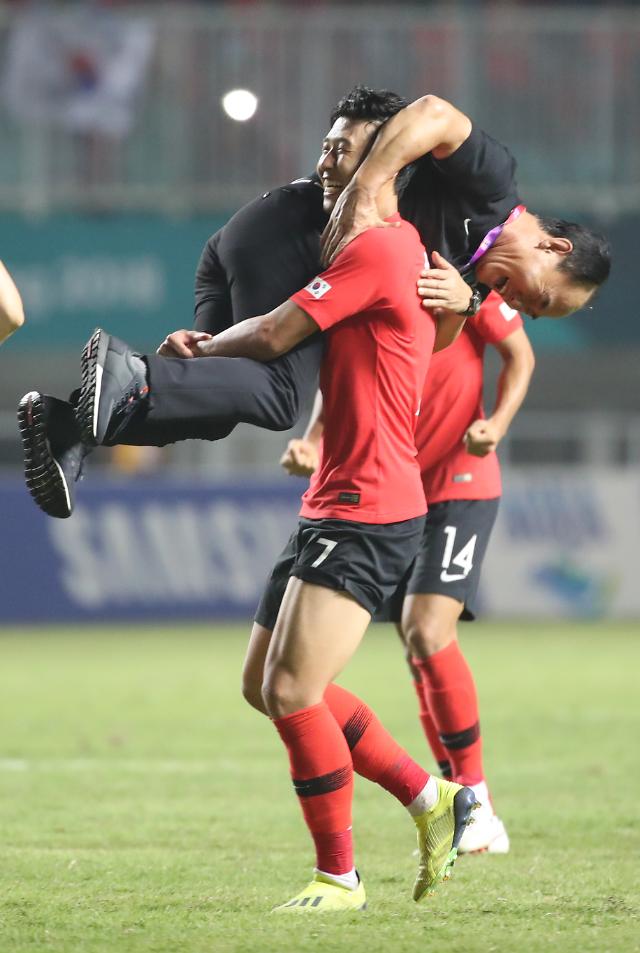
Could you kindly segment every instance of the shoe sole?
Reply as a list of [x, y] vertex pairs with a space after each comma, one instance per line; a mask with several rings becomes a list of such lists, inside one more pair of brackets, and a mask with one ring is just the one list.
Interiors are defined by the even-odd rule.
[[465, 856], [488, 853], [495, 854], [506, 854], [510, 852], [510, 843], [508, 835], [505, 831], [499, 834], [490, 841], [477, 847], [463, 849], [462, 847], [458, 847], [458, 856]]
[[110, 336], [101, 329], [97, 329], [83, 348], [81, 363], [82, 385], [76, 411], [76, 417], [83, 442], [92, 447], [99, 445], [101, 436], [98, 432], [98, 421], [104, 361], [108, 350]]
[[496, 846], [492, 842], [490, 845], [476, 848], [469, 850], [458, 850], [458, 856], [461, 857], [481, 855], [485, 854], [504, 855], [508, 854], [510, 851], [510, 847]]
[[454, 796], [453, 806], [454, 810], [454, 833], [451, 850], [441, 872], [440, 880], [445, 881], [451, 879], [452, 869], [457, 858], [460, 841], [467, 826], [473, 822], [473, 811], [479, 809], [481, 805], [472, 790], [465, 787]]
[[341, 915], [359, 912], [367, 909], [367, 900], [362, 905], [355, 907], [335, 909], [314, 909], [306, 905], [303, 908], [298, 905], [289, 907], [288, 905], [276, 907], [269, 911], [270, 914], [281, 915], [286, 914], [297, 915], [301, 915], [305, 913], [311, 913], [317, 916], [329, 916], [333, 914], [337, 914]]
[[25, 395], [20, 402], [17, 415], [23, 448], [25, 479], [27, 488], [37, 506], [48, 515], [57, 518], [68, 518], [72, 511], [69, 489], [62, 469], [53, 456], [45, 431], [45, 414], [43, 396], [35, 390]]

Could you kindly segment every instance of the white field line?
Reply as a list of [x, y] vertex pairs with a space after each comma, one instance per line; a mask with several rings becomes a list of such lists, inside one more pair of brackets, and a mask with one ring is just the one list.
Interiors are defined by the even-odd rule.
[[238, 770], [240, 763], [227, 760], [196, 761], [180, 760], [92, 758], [72, 759], [22, 759], [0, 758], [0, 772], [10, 773], [27, 772], [64, 772], [74, 773], [99, 771], [140, 773], [149, 774], [170, 774], [174, 773], [195, 774], [218, 772], [222, 770]]

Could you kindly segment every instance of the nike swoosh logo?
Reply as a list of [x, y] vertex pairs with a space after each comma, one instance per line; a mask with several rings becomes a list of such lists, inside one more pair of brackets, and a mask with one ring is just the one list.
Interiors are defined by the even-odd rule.
[[468, 227], [471, 220], [470, 218], [465, 218], [463, 224], [466, 236], [468, 237], [469, 235], [469, 231]]
[[461, 581], [467, 577], [468, 573], [456, 574], [450, 574], [443, 570], [440, 575], [441, 582], [448, 582]]

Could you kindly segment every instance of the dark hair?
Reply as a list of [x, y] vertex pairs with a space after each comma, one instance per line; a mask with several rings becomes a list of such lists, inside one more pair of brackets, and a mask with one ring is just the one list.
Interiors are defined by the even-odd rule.
[[[381, 125], [408, 105], [408, 100], [393, 92], [386, 90], [374, 90], [364, 85], [356, 85], [352, 90], [339, 100], [330, 117], [330, 124], [335, 123], [337, 119], [342, 118], [350, 120], [377, 122]], [[395, 187], [397, 193], [402, 190], [411, 173], [413, 166], [409, 165], [400, 170], [396, 178]], [[379, 128], [372, 139], [378, 134]]]
[[353, 120], [378, 121], [383, 122], [408, 105], [408, 101], [394, 92], [386, 90], [375, 90], [363, 85], [356, 85], [351, 91], [340, 100], [331, 114], [330, 119], [332, 125], [339, 117]]
[[542, 229], [552, 237], [569, 239], [573, 246], [572, 252], [563, 257], [559, 268], [570, 276], [575, 283], [587, 288], [593, 288], [602, 285], [608, 278], [611, 266], [610, 245], [604, 237], [586, 226], [564, 220], [537, 216]]

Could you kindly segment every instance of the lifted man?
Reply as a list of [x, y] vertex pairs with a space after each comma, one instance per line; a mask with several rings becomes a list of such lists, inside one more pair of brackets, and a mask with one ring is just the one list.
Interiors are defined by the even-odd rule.
[[[19, 411], [27, 483], [37, 504], [50, 515], [70, 516], [82, 458], [95, 445], [120, 443], [162, 445], [188, 438], [221, 439], [241, 421], [276, 430], [290, 429], [314, 391], [324, 343], [320, 335], [303, 342], [299, 348], [264, 365], [242, 359], [197, 359], [205, 342], [199, 334], [217, 332], [224, 324], [272, 308], [319, 271], [319, 231], [323, 223], [322, 196], [324, 189], [337, 200], [338, 217], [327, 233], [330, 254], [364, 223], [380, 225], [379, 215], [371, 215], [371, 199], [381, 184], [394, 178], [406, 162], [414, 163], [400, 192], [400, 213], [417, 227], [424, 244], [441, 255], [418, 284], [426, 308], [447, 308], [461, 314], [473, 314], [492, 287], [534, 316], [563, 316], [586, 304], [609, 273], [609, 253], [606, 241], [583, 226], [538, 218], [520, 204], [512, 155], [448, 102], [429, 95], [402, 109], [383, 129], [352, 183], [334, 182], [328, 172], [273, 191], [240, 211], [208, 244], [199, 269], [197, 331], [179, 331], [167, 337], [159, 355], [136, 356], [126, 345], [102, 335], [99, 355], [90, 344], [85, 351], [85, 373], [95, 357], [101, 382], [89, 404], [84, 397], [76, 409], [81, 431], [67, 425], [68, 407], [35, 391], [24, 397]], [[67, 443], [49, 440], [49, 433], [61, 420]], [[465, 283], [450, 263], [465, 274]], [[34, 480], [35, 469], [46, 477]], [[365, 215], [359, 214], [364, 195]]]

